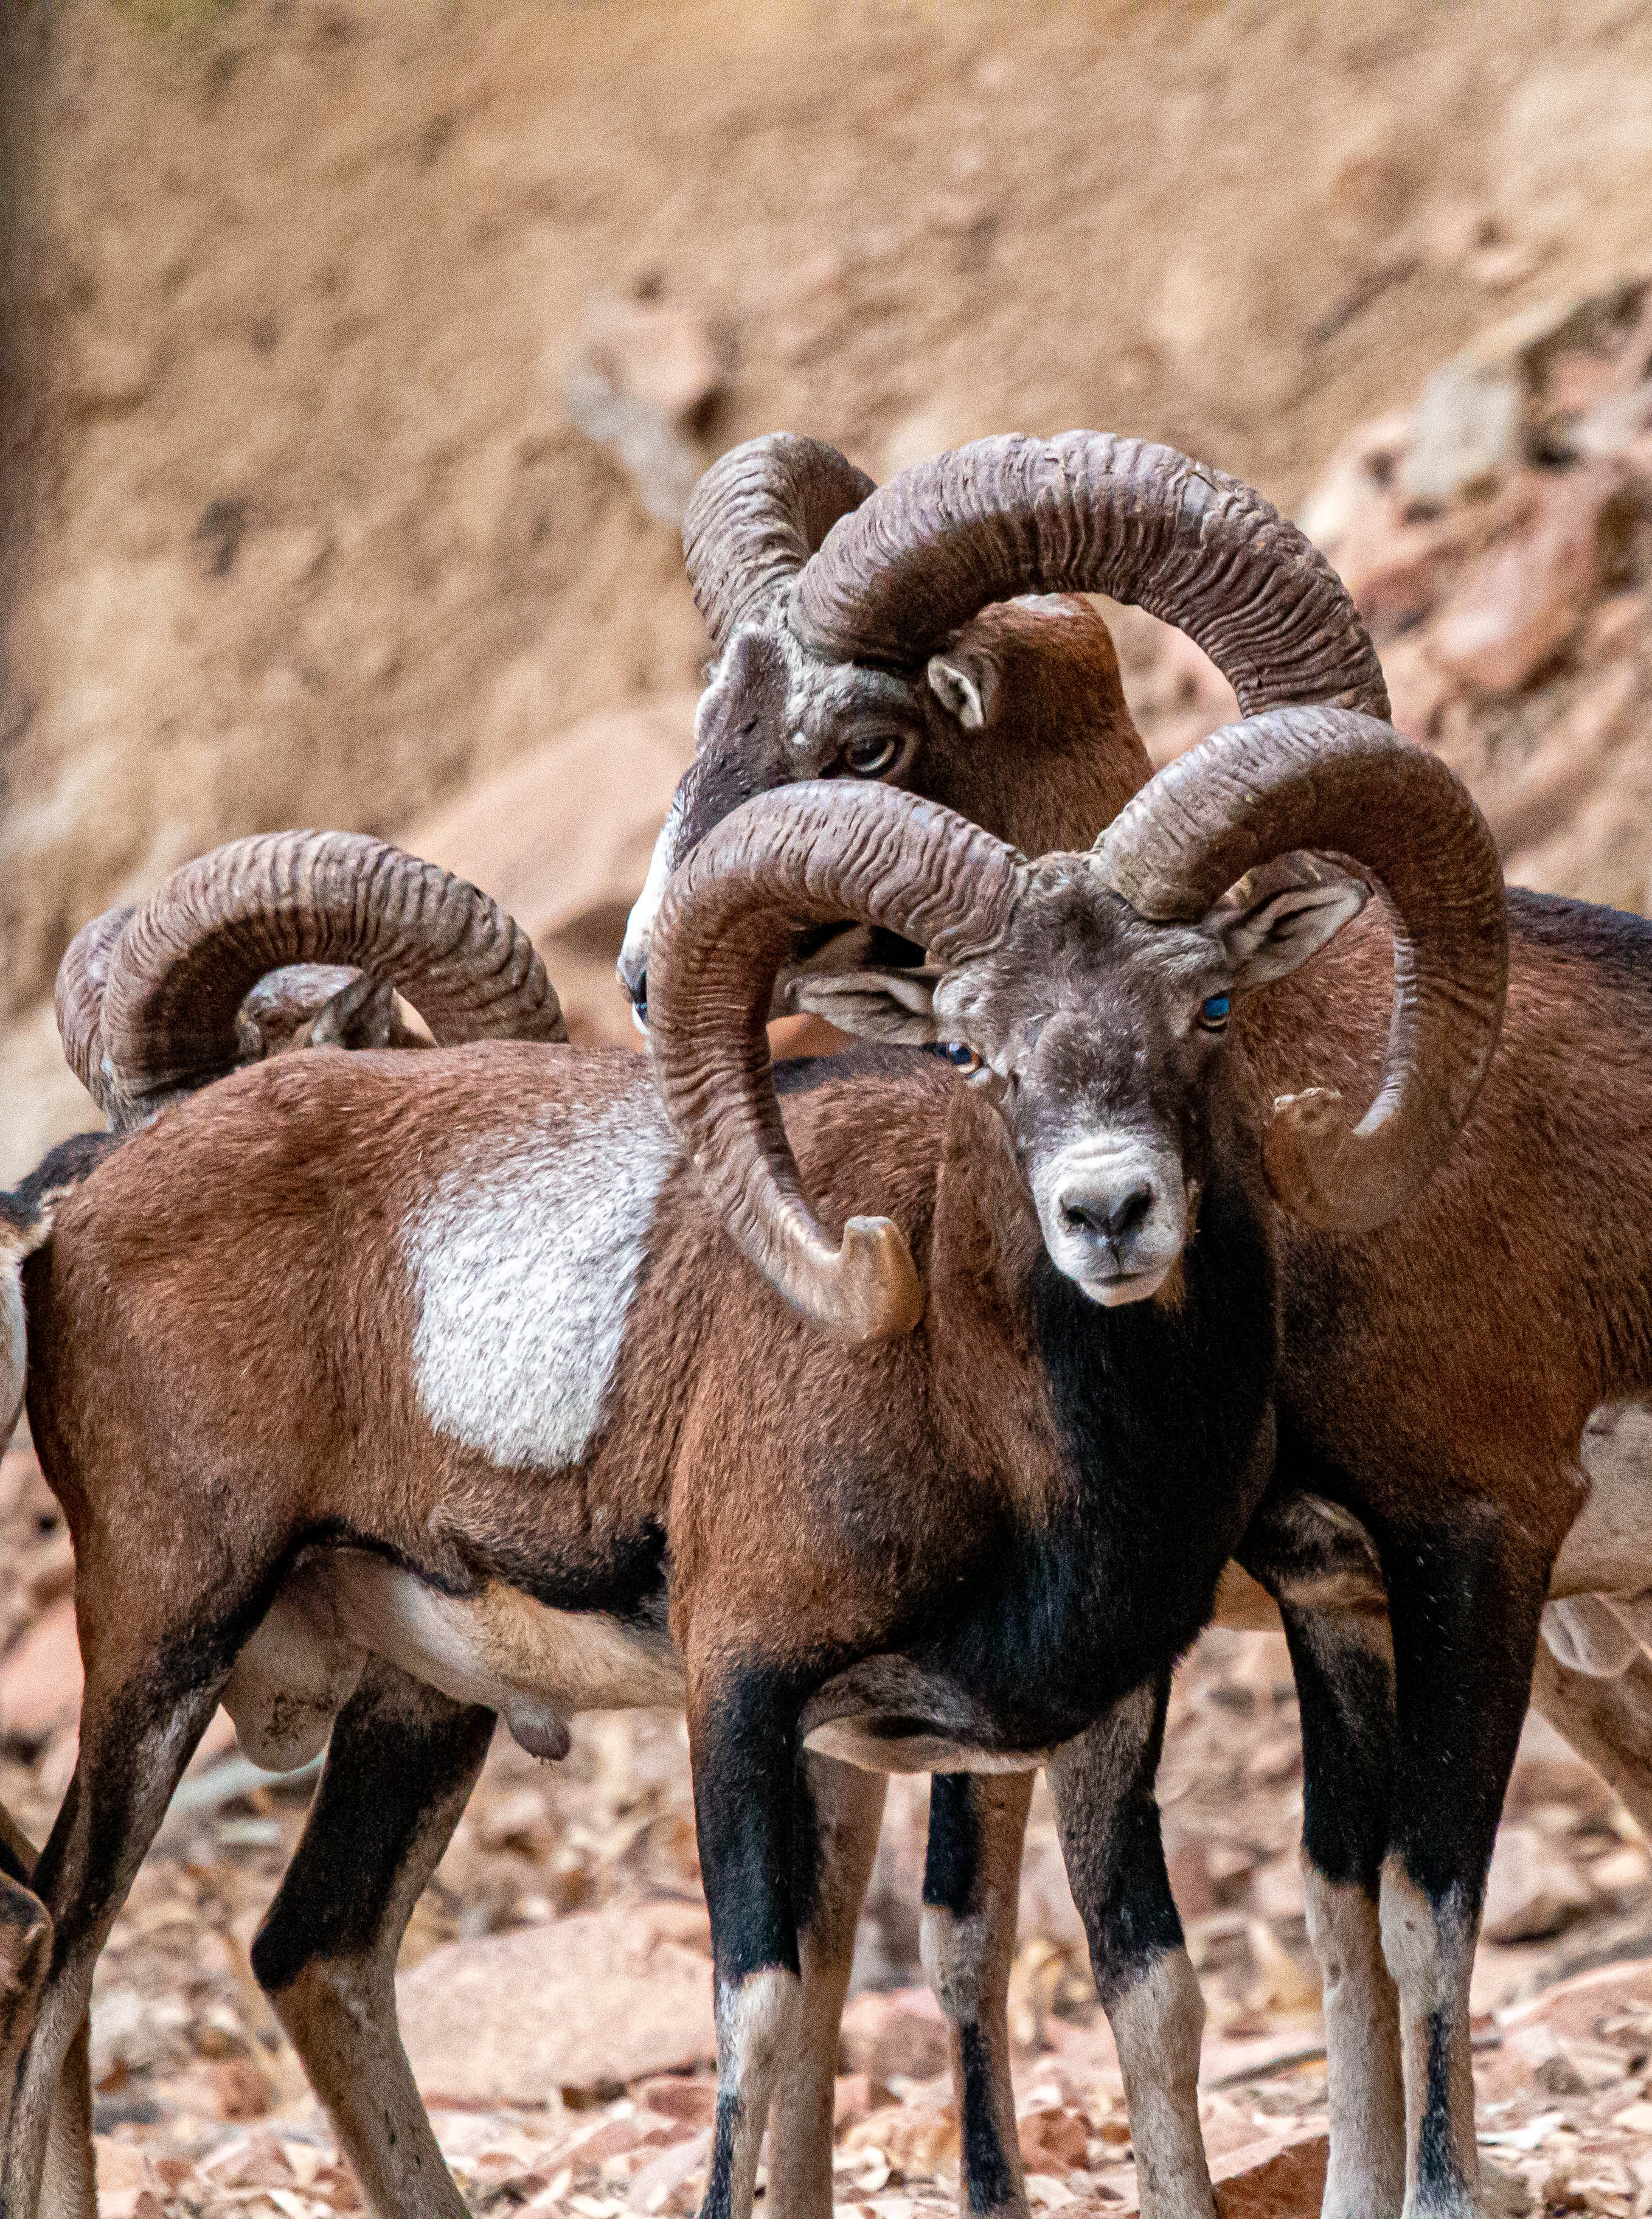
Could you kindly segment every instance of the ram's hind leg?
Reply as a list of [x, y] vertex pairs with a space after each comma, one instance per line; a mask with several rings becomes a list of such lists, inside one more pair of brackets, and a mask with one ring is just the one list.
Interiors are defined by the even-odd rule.
[[1024, 2214], [1028, 2210], [1016, 2132], [1008, 2022], [1008, 1992], [1016, 1933], [1022, 1849], [1034, 1775], [937, 1775], [932, 1784], [928, 1847], [923, 1889], [922, 1952], [924, 1968], [946, 2017], [960, 2132], [960, 2208], [969, 2214]]
[[1643, 1831], [1652, 1835], [1652, 1662], [1643, 1651], [1636, 1655], [1622, 1675], [1605, 1680], [1562, 1664], [1544, 1640], [1539, 1644], [1532, 1688], [1532, 1704], [1623, 1800]]
[[1169, 1886], [1152, 1783], [1161, 1749], [1169, 1688], [1168, 1671], [1121, 1700], [1085, 1733], [1058, 1751], [1047, 1769], [1070, 1884], [1084, 1923], [1097, 1989], [1115, 2039], [1135, 2149], [1142, 2219], [1214, 2219], [1214, 2206], [1198, 2115], [1197, 2085], [1204, 2007]]
[[461, 2219], [465, 2209], [434, 2139], [399, 2036], [393, 1986], [397, 1952], [413, 1906], [444, 1850], [481, 1769], [494, 1724], [492, 1712], [457, 1703], [375, 1659], [335, 1723], [324, 1770], [298, 1850], [252, 1949], [253, 1968], [327, 2108], [370, 2205], [384, 2219]]
[[798, 1814], [798, 1944], [803, 1993], [797, 2046], [776, 2086], [770, 2116], [768, 2178], [764, 2210], [784, 2219], [830, 2219], [833, 2200], [832, 2155], [835, 2098], [842, 2016], [849, 1982], [858, 1919], [875, 1856], [887, 1785], [887, 1778], [821, 1756], [804, 1756]]
[[227, 1669], [228, 1648], [204, 1636], [152, 1653], [155, 1660], [114, 1688], [103, 1678], [97, 1656], [90, 1656], [82, 1713], [78, 1762], [59, 1817], [36, 1869], [35, 1884], [55, 1926], [50, 1970], [16, 2083], [0, 2192], [6, 2219], [32, 2219], [39, 2205], [48, 2141], [66, 2062], [86, 2020], [96, 1961], [186, 1765], [216, 1705]]
[[[53, 1924], [44, 1905], [32, 1890], [36, 1852], [7, 1812], [0, 1806], [0, 2104], [9, 2102], [49, 1966]], [[42, 2192], [42, 2210], [53, 2219], [96, 2219], [91, 2135], [88, 2023], [84, 2020], [69, 2053], [53, 2108]]]

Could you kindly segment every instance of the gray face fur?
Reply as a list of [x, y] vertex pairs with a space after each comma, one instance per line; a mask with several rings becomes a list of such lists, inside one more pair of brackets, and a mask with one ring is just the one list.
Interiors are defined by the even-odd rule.
[[1249, 1065], [1229, 1034], [1227, 1016], [1236, 998], [1297, 968], [1359, 911], [1366, 897], [1362, 883], [1317, 871], [1311, 883], [1227, 900], [1196, 925], [1149, 923], [1106, 887], [1090, 857], [1063, 855], [1042, 863], [1002, 939], [989, 954], [946, 969], [802, 977], [792, 984], [792, 1001], [865, 1038], [946, 1043], [1003, 1116], [1053, 1262], [1093, 1300], [1113, 1306], [1147, 1298], [1163, 1289], [1196, 1229], [1199, 1195], [1216, 1162], [1231, 1176], [1239, 1150], [1251, 1176], [1260, 1177], [1259, 1128]]
[[697, 712], [695, 760], [680, 784], [655, 846], [644, 889], [630, 913], [618, 968], [622, 986], [643, 1015], [649, 940], [666, 883], [686, 855], [730, 811], [755, 793], [804, 780], [848, 776], [906, 786], [968, 812], [967, 798], [951, 792], [946, 765], [961, 735], [982, 731], [992, 717], [1000, 675], [991, 648], [966, 633], [916, 674], [896, 674], [853, 663], [824, 663], [806, 653], [784, 624], [769, 615], [733, 634], [711, 674]]

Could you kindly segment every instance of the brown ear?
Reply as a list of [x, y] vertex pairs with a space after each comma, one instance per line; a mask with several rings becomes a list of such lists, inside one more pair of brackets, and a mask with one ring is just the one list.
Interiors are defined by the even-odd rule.
[[931, 691], [941, 705], [966, 731], [984, 730], [991, 715], [999, 675], [996, 659], [984, 646], [963, 644], [930, 657], [925, 674]]

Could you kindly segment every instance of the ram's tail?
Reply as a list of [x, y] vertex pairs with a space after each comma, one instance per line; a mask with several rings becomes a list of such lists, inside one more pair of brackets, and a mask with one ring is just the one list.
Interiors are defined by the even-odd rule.
[[26, 1259], [49, 1239], [55, 1209], [63, 1197], [96, 1168], [118, 1141], [115, 1135], [90, 1134], [79, 1135], [57, 1147], [15, 1190], [0, 1192], [0, 1450], [9, 1439], [22, 1408], [26, 1376], [26, 1327], [21, 1272]]

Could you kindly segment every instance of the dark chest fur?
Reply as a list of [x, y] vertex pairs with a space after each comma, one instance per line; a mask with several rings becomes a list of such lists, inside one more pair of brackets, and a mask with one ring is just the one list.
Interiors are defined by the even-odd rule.
[[1272, 1464], [1272, 1388], [1278, 1341], [1275, 1272], [1266, 1228], [1242, 1190], [1208, 1193], [1197, 1237], [1185, 1255], [1185, 1298], [1176, 1309], [1152, 1301], [1109, 1311], [1090, 1302], [1042, 1256], [1030, 1282], [1034, 1347], [1047, 1377], [1065, 1481], [1045, 1517], [1012, 1524], [956, 1601], [928, 1609], [902, 1647], [916, 1666], [972, 1692], [1004, 1747], [1046, 1747], [1067, 1737], [1189, 1643], [1209, 1615], [1217, 1579], [1264, 1491]]

